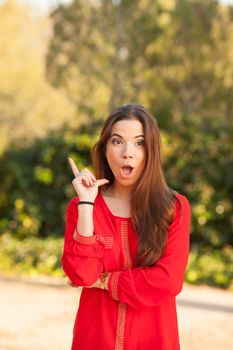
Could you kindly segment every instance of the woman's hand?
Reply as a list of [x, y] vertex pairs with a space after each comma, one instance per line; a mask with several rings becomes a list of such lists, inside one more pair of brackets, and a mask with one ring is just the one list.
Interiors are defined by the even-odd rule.
[[[99, 277], [96, 282], [95, 281], [92, 285], [88, 286], [85, 286], [85, 288], [97, 288], [103, 289], [103, 288], [101, 288], [101, 281]], [[77, 288], [81, 286], [74, 284], [67, 276], [67, 282], [70, 287]], [[105, 291], [106, 290], [108, 290], [108, 283], [109, 275], [105, 277], [104, 286]]]
[[[96, 282], [95, 281], [92, 285], [88, 286], [85, 286], [85, 288], [100, 288], [100, 279], [98, 278]], [[75, 288], [79, 288], [81, 286], [74, 284], [67, 276], [67, 284], [71, 287]]]
[[81, 201], [89, 201], [94, 202], [98, 192], [98, 187], [108, 183], [110, 181], [106, 179], [101, 179], [97, 180], [93, 174], [87, 169], [83, 169], [80, 173], [74, 161], [70, 158], [68, 158], [72, 171], [75, 177], [72, 182], [73, 186]]

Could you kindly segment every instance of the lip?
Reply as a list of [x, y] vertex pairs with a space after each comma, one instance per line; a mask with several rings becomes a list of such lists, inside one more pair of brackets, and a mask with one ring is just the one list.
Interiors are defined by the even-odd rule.
[[125, 167], [129, 167], [134, 168], [131, 164], [123, 164], [122, 163], [121, 168]]

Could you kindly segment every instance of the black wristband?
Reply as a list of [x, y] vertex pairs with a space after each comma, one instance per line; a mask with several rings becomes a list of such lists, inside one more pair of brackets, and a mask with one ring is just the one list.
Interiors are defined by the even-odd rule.
[[79, 200], [78, 205], [83, 204], [88, 204], [94, 206], [94, 202], [84, 201], [80, 201]]

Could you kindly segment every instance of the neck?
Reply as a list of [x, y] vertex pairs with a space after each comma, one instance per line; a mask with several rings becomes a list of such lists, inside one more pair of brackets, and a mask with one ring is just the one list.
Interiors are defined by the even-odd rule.
[[124, 199], [129, 201], [130, 200], [131, 192], [131, 187], [129, 186], [122, 186], [114, 182], [108, 189], [108, 191], [109, 195], [114, 197]]

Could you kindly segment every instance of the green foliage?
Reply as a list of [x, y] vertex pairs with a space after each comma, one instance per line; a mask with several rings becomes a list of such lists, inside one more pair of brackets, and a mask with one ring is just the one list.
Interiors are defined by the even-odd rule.
[[206, 247], [217, 249], [222, 249], [228, 244], [232, 245], [232, 223], [233, 218], [232, 214], [233, 192], [233, 145], [231, 141], [233, 137], [233, 127], [220, 121], [215, 127], [214, 122], [206, 128], [203, 122], [197, 123], [196, 119], [190, 121], [186, 127], [175, 132], [172, 137], [168, 132], [166, 140], [166, 172], [168, 181], [171, 186], [180, 192], [186, 194], [190, 201], [192, 206], [192, 243], [196, 243]]
[[50, 236], [63, 235], [64, 229], [66, 205], [71, 197], [76, 195], [71, 184], [73, 175], [67, 161], [67, 157], [72, 157], [76, 162], [80, 168], [87, 167], [91, 164], [90, 151], [95, 141], [95, 135], [91, 133], [91, 127], [88, 135], [86, 132], [87, 124], [85, 128], [79, 129], [69, 129], [65, 127], [50, 134], [47, 139], [37, 139], [33, 143], [21, 142], [21, 146], [13, 143], [0, 159], [0, 166], [2, 170], [0, 174], [0, 209], [2, 215], [0, 221], [0, 233], [11, 233], [20, 238], [24, 238], [30, 236], [38, 236], [45, 237]]
[[48, 238], [44, 240], [33, 237], [28, 237], [23, 240], [19, 240], [9, 234], [0, 235], [0, 273], [7, 275], [30, 276], [42, 275], [63, 276], [63, 273], [61, 267], [61, 258], [63, 243], [63, 238]]
[[233, 291], [233, 248], [230, 246], [226, 246], [223, 250], [209, 249], [200, 249], [200, 247], [193, 245], [189, 260], [188, 268], [187, 268], [185, 280], [189, 283], [196, 284], [206, 284], [214, 286], [219, 286], [223, 288], [227, 288]]
[[[146, 105], [151, 109], [160, 122], [162, 127], [167, 128], [179, 127], [181, 121], [179, 116], [181, 112], [188, 120], [190, 112], [200, 113], [202, 117], [210, 116], [209, 111], [218, 111], [217, 117], [226, 118], [232, 110], [232, 82], [233, 70], [231, 45], [232, 39], [232, 19], [230, 10], [222, 7], [214, 0], [203, 1], [199, 0], [194, 1], [182, 0], [178, 1], [162, 0], [151, 1], [145, 0], [136, 0], [111, 2], [106, 0], [96, 1], [88, 1], [76, 0], [67, 5], [60, 5], [51, 16], [53, 24], [54, 34], [50, 43], [47, 58], [47, 73], [50, 81], [56, 86], [62, 86], [81, 111], [92, 111], [95, 117], [102, 117], [115, 106], [130, 101], [136, 101]], [[91, 95], [91, 99], [85, 97]]]

